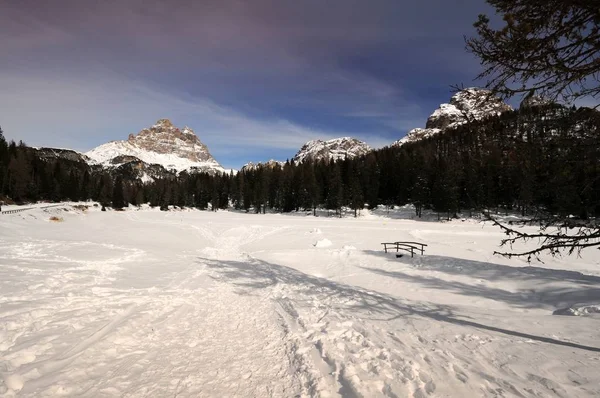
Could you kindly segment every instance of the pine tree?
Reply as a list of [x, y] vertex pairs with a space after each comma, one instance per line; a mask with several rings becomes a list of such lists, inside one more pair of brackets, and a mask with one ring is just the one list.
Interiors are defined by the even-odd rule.
[[317, 182], [314, 163], [310, 163], [306, 169], [305, 180], [306, 180], [305, 184], [307, 192], [309, 202], [313, 212], [313, 216], [316, 216], [316, 210], [320, 203], [320, 191]]
[[0, 126], [0, 196], [6, 195], [6, 191], [8, 183], [8, 165], [9, 161], [8, 144], [4, 136], [2, 128]]
[[19, 150], [12, 156], [8, 166], [8, 172], [9, 186], [8, 195], [16, 201], [22, 202], [28, 200], [28, 189], [31, 183], [31, 168], [24, 150]]
[[597, 97], [600, 93], [598, 74], [600, 70], [600, 7], [597, 1], [583, 0], [576, 1], [554, 0], [488, 0], [487, 2], [496, 9], [496, 13], [503, 16], [504, 26], [498, 29], [493, 28], [488, 17], [482, 14], [474, 25], [478, 36], [467, 40], [467, 50], [477, 56], [485, 68], [479, 77], [488, 79], [487, 87], [498, 93], [508, 97], [521, 93], [530, 95], [535, 94], [551, 98], [563, 97], [569, 101], [586, 96]]
[[109, 174], [106, 173], [101, 176], [99, 180], [98, 199], [97, 199], [102, 205], [104, 207], [108, 206], [113, 190], [113, 185], [112, 180]]
[[123, 179], [119, 174], [116, 179], [114, 183], [112, 195], [112, 207], [116, 209], [121, 209], [126, 206], [124, 198], [124, 192]]
[[[598, 1], [529, 0], [487, 0], [503, 18], [505, 24], [499, 29], [494, 29], [485, 15], [481, 15], [476, 23], [477, 37], [467, 40], [467, 49], [478, 57], [485, 68], [478, 78], [488, 78], [486, 86], [504, 97], [510, 97], [516, 94], [526, 94], [527, 99], [536, 94], [553, 99], [562, 98], [568, 102], [581, 97], [596, 98], [600, 95], [600, 11]], [[554, 255], [564, 249], [571, 253], [587, 248], [600, 245], [600, 225], [584, 220], [576, 223], [567, 213], [566, 208], [582, 208], [582, 198], [573, 195], [589, 177], [582, 174], [580, 167], [565, 167], [559, 163], [565, 160], [565, 153], [559, 153], [553, 148], [547, 152], [547, 158], [540, 174], [545, 174], [543, 190], [536, 192], [547, 213], [535, 221], [542, 225], [538, 232], [531, 234], [493, 220], [509, 237], [501, 242], [507, 245], [537, 237], [542, 243], [535, 249], [519, 253], [509, 252], [500, 253], [507, 256], [520, 255], [530, 258], [546, 251]], [[539, 137], [546, 135], [548, 125], [555, 122], [554, 117], [537, 119]], [[567, 148], [577, 141], [569, 137], [561, 142], [563, 148]], [[549, 226], [558, 227], [558, 232], [547, 232]], [[498, 187], [507, 195], [507, 186]], [[526, 200], [529, 193], [520, 189]], [[581, 176], [579, 181], [572, 181], [575, 175]], [[553, 147], [554, 139], [545, 139]], [[567, 161], [577, 161], [567, 156]], [[558, 131], [565, 130], [559, 126]]]
[[356, 219], [358, 210], [363, 209], [365, 204], [364, 205], [364, 200], [363, 191], [359, 181], [358, 176], [357, 176], [351, 180], [350, 191], [350, 206], [354, 211], [354, 216]]
[[344, 193], [342, 180], [340, 166], [338, 162], [332, 162], [329, 167], [329, 177], [326, 204], [327, 209], [335, 210], [337, 215], [338, 213], [340, 217], [342, 217], [342, 213], [341, 209], [343, 204]]

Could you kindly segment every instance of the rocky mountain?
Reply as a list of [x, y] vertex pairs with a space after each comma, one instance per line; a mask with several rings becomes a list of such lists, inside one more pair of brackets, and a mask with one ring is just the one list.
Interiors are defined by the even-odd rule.
[[526, 96], [525, 97], [520, 104], [520, 108], [531, 108], [541, 106], [547, 106], [553, 104], [553, 102], [552, 101], [548, 99], [538, 95], [531, 94]]
[[73, 162], [86, 163], [90, 163], [91, 159], [87, 156], [76, 151], [68, 149], [52, 148], [43, 147], [39, 148], [32, 148], [35, 152], [36, 156], [42, 159], [46, 160], [61, 159], [68, 160]]
[[178, 172], [186, 171], [193, 172], [225, 172], [224, 168], [216, 161], [207, 148], [199, 139], [191, 128], [187, 127], [180, 129], [176, 127], [167, 119], [160, 119], [152, 127], [143, 129], [136, 135], [130, 134], [127, 140], [109, 142], [89, 151], [85, 155], [90, 158], [92, 162], [110, 168], [115, 168], [126, 164], [135, 163], [139, 169], [145, 168], [149, 165], [158, 165], [169, 171]]
[[284, 167], [285, 163], [286, 162], [278, 161], [272, 159], [266, 162], [262, 162], [254, 163], [250, 162], [246, 164], [242, 167], [242, 171], [250, 171], [255, 170], [262, 167], [271, 168], [271, 169], [276, 167], [277, 166]]
[[473, 120], [480, 120], [493, 115], [498, 115], [504, 112], [512, 110], [513, 108], [494, 95], [488, 90], [477, 88], [468, 88], [458, 92], [452, 96], [449, 103], [441, 104], [439, 108], [434, 111], [427, 120], [426, 124], [426, 128], [416, 128], [410, 131], [406, 136], [392, 144], [394, 146], [399, 146], [409, 142], [417, 141], [429, 137], [447, 129], [449, 129]]
[[346, 137], [326, 141], [318, 140], [309, 141], [300, 149], [293, 159], [296, 163], [300, 163], [306, 160], [314, 161], [321, 160], [338, 160], [357, 157], [366, 154], [372, 150], [367, 144], [354, 138]]
[[408, 132], [406, 136], [397, 141], [392, 144], [392, 146], [400, 146], [406, 143], [418, 141], [432, 136], [442, 131], [441, 129], [435, 128], [414, 128]]

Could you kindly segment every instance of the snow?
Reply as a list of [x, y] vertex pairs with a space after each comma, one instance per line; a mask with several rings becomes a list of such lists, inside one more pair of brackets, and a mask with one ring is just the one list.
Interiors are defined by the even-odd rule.
[[260, 162], [256, 163], [250, 162], [246, 163], [242, 168], [242, 170], [256, 170], [260, 167], [263, 167], [274, 168], [277, 166], [283, 167], [285, 164], [285, 162], [271, 159], [269, 161], [265, 162]]
[[410, 142], [414, 142], [431, 137], [441, 132], [442, 130], [435, 128], [416, 128], [408, 132], [406, 136], [397, 141], [392, 144], [392, 146], [398, 146], [398, 147]]
[[185, 126], [182, 131], [183, 134], [191, 135], [195, 135], [195, 134], [192, 129], [187, 126]]
[[455, 105], [444, 103], [442, 103], [439, 108], [434, 111], [429, 118], [436, 119], [440, 117], [445, 116], [458, 119], [463, 119], [464, 117], [463, 113]]
[[320, 248], [328, 247], [332, 246], [332, 242], [328, 239], [320, 239], [322, 240], [318, 240], [314, 245], [315, 247]]
[[147, 184], [154, 182], [154, 179], [145, 172], [141, 175], [140, 180], [142, 183]]
[[307, 160], [334, 160], [334, 161], [357, 157], [366, 154], [372, 150], [366, 143], [351, 137], [343, 137], [325, 141], [319, 140], [313, 140], [306, 143], [295, 156], [293, 160], [297, 163], [301, 163]]
[[600, 314], [600, 305], [584, 305], [580, 306], [577, 306], [564, 309], [556, 310], [553, 315], [564, 315], [579, 316], [583, 316], [591, 314]]
[[178, 172], [187, 171], [216, 171], [222, 173], [226, 171], [212, 156], [205, 145], [200, 141], [191, 128], [185, 126], [182, 132], [167, 119], [160, 119], [149, 129], [144, 129], [136, 135], [131, 134], [127, 140], [121, 141], [112, 141], [93, 149], [86, 153], [89, 164], [99, 164], [105, 167], [116, 167], [112, 160], [116, 157], [125, 155], [135, 157], [148, 164], [155, 164], [160, 165], [169, 170]]
[[97, 164], [101, 164], [107, 167], [111, 166], [110, 160], [118, 156], [127, 155], [136, 157], [146, 163], [151, 164], [157, 164], [161, 165], [167, 169], [174, 170], [178, 172], [188, 170], [195, 167], [200, 168], [214, 169], [222, 172], [226, 171], [216, 161], [212, 160], [204, 162], [193, 161], [187, 158], [170, 153], [160, 153], [147, 150], [138, 147], [126, 141], [112, 141], [93, 149], [85, 154]]
[[512, 110], [511, 106], [505, 103], [499, 98], [492, 96], [490, 91], [481, 88], [471, 87], [462, 90], [454, 94], [451, 98], [449, 103], [443, 103], [427, 118], [426, 128], [416, 128], [408, 132], [406, 136], [392, 144], [392, 146], [401, 146], [408, 142], [413, 142], [430, 137], [443, 131], [449, 128], [455, 128], [472, 120], [480, 120], [493, 115], [500, 115], [502, 112]]
[[[542, 265], [492, 255], [503, 235], [496, 227], [473, 220], [439, 222], [404, 219], [405, 210], [362, 212], [369, 215], [358, 219], [269, 214], [261, 215], [222, 211], [216, 213], [186, 210], [164, 212], [144, 206], [113, 213], [85, 203], [75, 208], [70, 204], [0, 216], [0, 397], [108, 396], [261, 396], [386, 397], [466, 396], [580, 397], [600, 395], [600, 315], [592, 309], [600, 307], [600, 251], [585, 251], [581, 257], [545, 258]], [[420, 241], [429, 245], [424, 256], [395, 258], [395, 253], [384, 254], [380, 243], [397, 240]], [[559, 316], [552, 313], [565, 308], [579, 309], [579, 316]], [[315, 242], [329, 241], [330, 246], [314, 247]], [[64, 218], [62, 223], [49, 222], [51, 216]]]

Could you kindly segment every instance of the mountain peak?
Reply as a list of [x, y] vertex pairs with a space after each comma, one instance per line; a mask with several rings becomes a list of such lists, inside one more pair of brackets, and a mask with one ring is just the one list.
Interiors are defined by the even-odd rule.
[[470, 120], [479, 120], [492, 115], [496, 115], [508, 110], [512, 110], [512, 107], [504, 102], [493, 94], [490, 90], [474, 87], [470, 87], [457, 92], [451, 98], [449, 103], [441, 104], [439, 108], [428, 118], [426, 125], [427, 129], [442, 129], [455, 127]]
[[113, 159], [125, 156], [135, 157], [148, 164], [159, 164], [167, 169], [179, 172], [186, 170], [213, 171], [213, 170], [224, 171], [221, 165], [213, 158], [205, 144], [202, 143], [191, 128], [186, 127], [182, 130], [174, 126], [169, 119], [160, 119], [152, 127], [142, 129], [138, 134], [130, 134], [127, 140], [110, 142], [94, 149], [86, 154], [98, 163], [114, 165]]
[[243, 166], [241, 170], [243, 171], [256, 170], [260, 168], [275, 169], [273, 168], [279, 167], [283, 167], [285, 164], [285, 162], [274, 160], [272, 159], [266, 162], [261, 162], [255, 163], [251, 162], [247, 163]]
[[531, 108], [541, 106], [547, 106], [553, 103], [552, 102], [552, 101], [539, 95], [535, 95], [531, 93], [525, 97], [520, 104], [520, 108]]
[[172, 123], [169, 119], [165, 118], [161, 118], [163, 119], [159, 119], [153, 126], [155, 128], [157, 127], [170, 128], [174, 127]]
[[416, 128], [410, 131], [406, 136], [391, 145], [398, 146], [403, 145], [404, 143], [417, 141], [436, 134], [450, 128], [453, 128], [473, 120], [480, 120], [493, 115], [498, 115], [513, 108], [494, 95], [490, 90], [475, 87], [471, 87], [462, 90], [454, 94], [448, 103], [444, 103], [429, 116], [426, 123], [426, 128]]
[[306, 160], [314, 161], [321, 160], [338, 160], [348, 158], [352, 158], [363, 155], [371, 151], [371, 148], [365, 143], [357, 139], [350, 137], [342, 137], [326, 141], [318, 140], [307, 141], [293, 159], [296, 163], [300, 163]]

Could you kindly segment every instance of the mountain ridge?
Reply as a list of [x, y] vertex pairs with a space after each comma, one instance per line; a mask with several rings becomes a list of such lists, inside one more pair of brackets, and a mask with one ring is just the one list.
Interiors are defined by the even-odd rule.
[[341, 138], [332, 139], [324, 141], [319, 139], [309, 141], [302, 146], [293, 159], [297, 163], [301, 163], [305, 161], [334, 160], [341, 160], [347, 158], [353, 158], [359, 156], [364, 155], [373, 149], [364, 142], [352, 137], [339, 137]]
[[415, 128], [409, 131], [406, 136], [393, 143], [392, 146], [401, 146], [406, 143], [413, 142], [430, 137], [444, 131], [466, 123], [473, 120], [479, 120], [513, 110], [511, 106], [495, 96], [490, 90], [475, 87], [471, 87], [458, 91], [453, 95], [448, 103], [443, 103], [428, 117], [425, 128]]
[[187, 171], [225, 172], [225, 170], [210, 153], [207, 146], [201, 141], [192, 129], [186, 126], [182, 129], [175, 127], [169, 119], [159, 119], [152, 127], [142, 129], [138, 134], [129, 134], [127, 140], [115, 140], [99, 146], [85, 153], [95, 164], [99, 164], [105, 167], [114, 167], [120, 165], [118, 159], [123, 158], [125, 162], [135, 158], [147, 164], [159, 165], [167, 169], [178, 173]]

